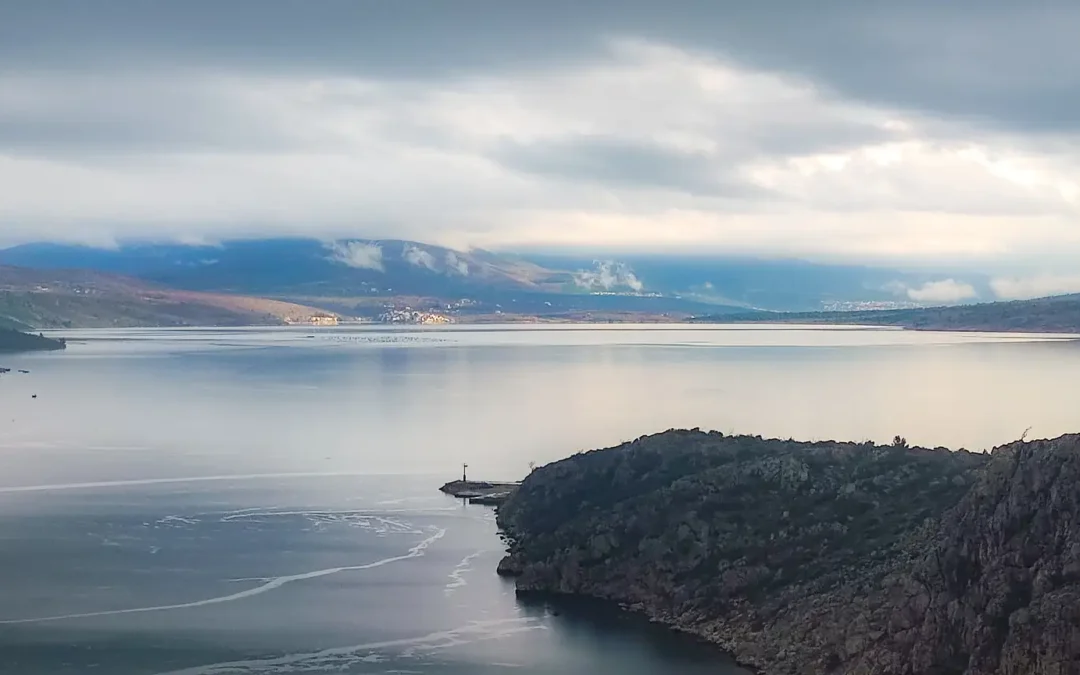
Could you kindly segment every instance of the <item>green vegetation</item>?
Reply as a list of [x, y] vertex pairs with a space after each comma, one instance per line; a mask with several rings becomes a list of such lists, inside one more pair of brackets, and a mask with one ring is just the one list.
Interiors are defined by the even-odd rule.
[[42, 335], [33, 335], [5, 328], [0, 328], [0, 352], [5, 353], [28, 351], [45, 351], [66, 349], [66, 343], [62, 340], [47, 338]]
[[[830, 585], [865, 558], [891, 560], [907, 537], [914, 536], [925, 519], [954, 505], [974, 479], [973, 470], [984, 462], [985, 455], [909, 448], [902, 440], [886, 446], [766, 440], [756, 437], [672, 431], [613, 449], [585, 453], [568, 462], [537, 470], [499, 514], [509, 532], [524, 534], [522, 551], [529, 557], [555, 555], [576, 532], [585, 542], [600, 536], [605, 543], [579, 552], [582, 566], [598, 563], [626, 544], [646, 553], [649, 563], [671, 569], [688, 578], [706, 570], [724, 570], [736, 563], [743, 571], [738, 583], [723, 590], [728, 599], [744, 598], [765, 590], [795, 583]], [[778, 537], [785, 545], [773, 545]]]
[[572, 595], [614, 602], [661, 622], [709, 639], [764, 674], [901, 675], [936, 673], [943, 675], [1062, 675], [1061, 665], [1080, 662], [1080, 436], [1012, 444], [988, 454], [913, 447], [899, 434], [890, 445], [775, 440], [692, 431], [668, 431], [614, 448], [583, 453], [533, 471], [499, 509], [498, 521], [510, 545], [498, 572], [515, 577], [519, 593]]
[[853, 311], [848, 312], [746, 313], [707, 315], [696, 317], [692, 321], [703, 323], [773, 323], [892, 326], [920, 330], [1080, 333], [1080, 293], [1029, 300], [914, 309]]

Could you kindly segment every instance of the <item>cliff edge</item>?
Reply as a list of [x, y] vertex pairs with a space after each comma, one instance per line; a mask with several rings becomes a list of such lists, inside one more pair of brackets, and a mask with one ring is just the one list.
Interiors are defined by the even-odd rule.
[[805, 443], [694, 431], [669, 431], [609, 449], [580, 454], [534, 471], [499, 510], [499, 522], [511, 545], [498, 571], [516, 577], [519, 592], [569, 594], [618, 602], [653, 619], [712, 640], [742, 662], [766, 674], [905, 675], [1074, 675], [1080, 672], [1080, 436], [1013, 444], [985, 454], [908, 447], [900, 438], [891, 446], [831, 442]]

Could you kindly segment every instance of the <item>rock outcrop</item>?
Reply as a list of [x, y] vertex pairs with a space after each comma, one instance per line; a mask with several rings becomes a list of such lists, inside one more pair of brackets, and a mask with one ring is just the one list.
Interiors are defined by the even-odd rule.
[[62, 339], [52, 339], [39, 334], [35, 335], [5, 328], [0, 325], [0, 353], [8, 353], [28, 351], [51, 351], [62, 350], [66, 348], [66, 342]]
[[988, 454], [909, 448], [900, 438], [891, 446], [844, 443], [801, 443], [694, 431], [669, 431], [614, 448], [581, 454], [534, 471], [499, 511], [499, 523], [511, 543], [498, 572], [517, 577], [518, 592], [569, 594], [618, 602], [653, 619], [712, 640], [746, 664], [766, 674], [895, 675], [1080, 675], [1080, 436], [1011, 444]]

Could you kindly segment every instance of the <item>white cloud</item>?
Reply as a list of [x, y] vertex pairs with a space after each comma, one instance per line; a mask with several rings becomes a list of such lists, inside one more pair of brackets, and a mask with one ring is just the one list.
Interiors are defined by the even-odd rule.
[[929, 282], [918, 288], [908, 288], [907, 293], [908, 297], [916, 302], [931, 303], [955, 303], [976, 298], [978, 294], [972, 285], [951, 279]]
[[[544, 245], [702, 250], [868, 261], [978, 261], [1080, 254], [1079, 139], [1058, 135], [1031, 139], [838, 97], [804, 80], [753, 70], [694, 52], [636, 40], [617, 40], [591, 63], [456, 79], [409, 82], [350, 77], [254, 76], [182, 72], [164, 80], [156, 76], [83, 79], [59, 72], [0, 76], [0, 115], [11, 128], [39, 129], [15, 141], [0, 134], [0, 244], [44, 238], [107, 241], [122, 237], [209, 237], [297, 234], [326, 237], [405, 238], [462, 247]], [[440, 263], [421, 250], [411, 263], [433, 269]]]
[[470, 272], [469, 266], [467, 262], [461, 259], [452, 251], [448, 251], [445, 257], [445, 261], [448, 272], [454, 272], [462, 276], [468, 276]]
[[894, 280], [887, 283], [881, 287], [881, 290], [886, 291], [898, 296], [907, 296], [908, 290], [909, 289], [908, 285], [901, 281], [897, 280]]
[[377, 244], [368, 242], [352, 242], [335, 242], [328, 245], [330, 253], [330, 259], [354, 268], [384, 271], [382, 247]]
[[997, 298], [1004, 300], [1017, 300], [1076, 293], [1080, 293], [1080, 275], [1041, 275], [1030, 277], [1000, 277], [991, 280], [990, 285]]
[[636, 292], [642, 291], [644, 286], [629, 267], [624, 263], [610, 260], [606, 261], [595, 261], [595, 269], [579, 271], [574, 274], [575, 283], [581, 288], [594, 291], [630, 290]]
[[433, 255], [428, 251], [413, 245], [406, 245], [403, 251], [403, 258], [412, 265], [419, 267], [423, 267], [432, 271], [437, 271], [436, 261]]

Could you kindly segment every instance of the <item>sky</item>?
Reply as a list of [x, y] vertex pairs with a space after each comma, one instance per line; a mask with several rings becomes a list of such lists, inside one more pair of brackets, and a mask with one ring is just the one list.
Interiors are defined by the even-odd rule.
[[296, 235], [411, 239], [463, 248], [702, 252], [879, 264], [997, 270], [1002, 294], [1080, 288], [1080, 117], [1080, 2], [807, 0], [706, 1], [578, 0], [188, 0], [179, 3], [142, 0], [0, 0], [0, 245], [51, 239], [105, 245], [127, 238], [208, 242], [237, 237]]

